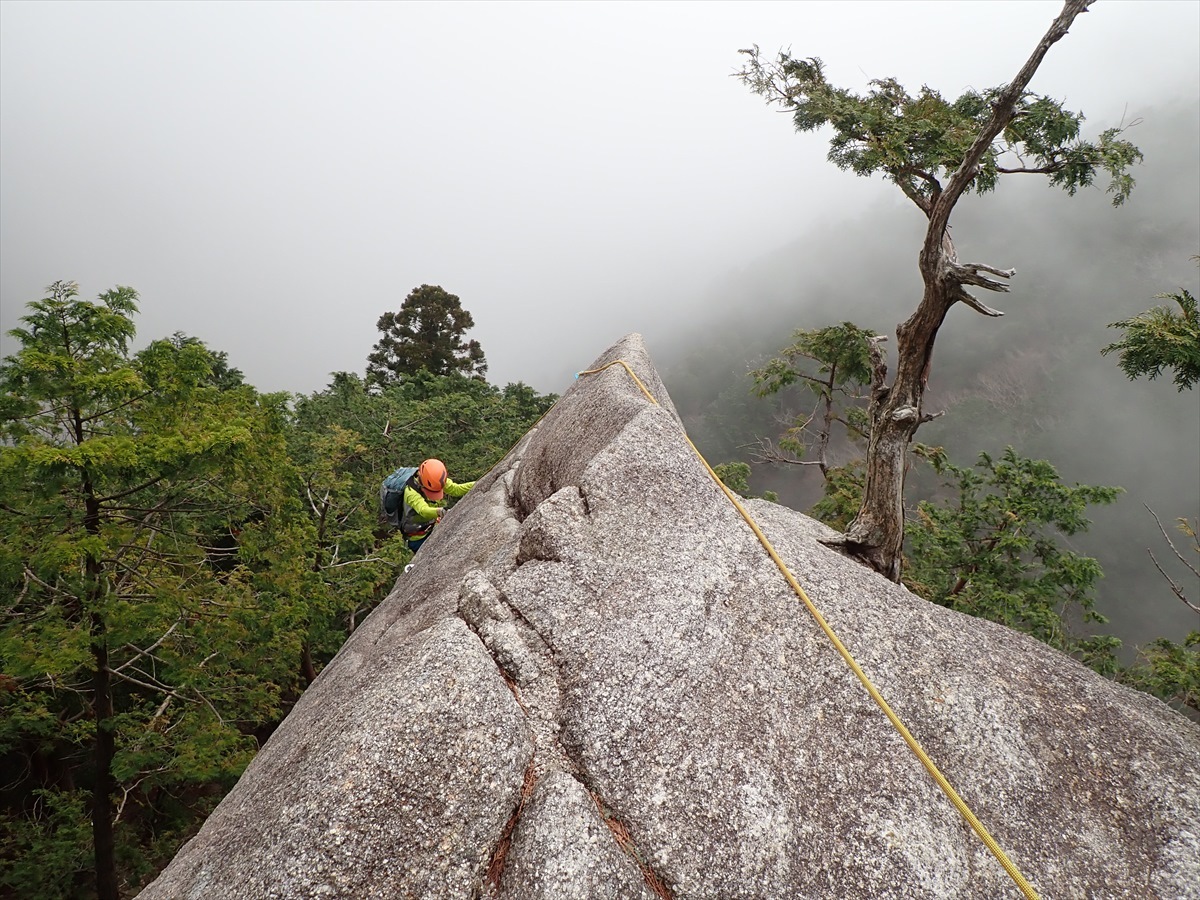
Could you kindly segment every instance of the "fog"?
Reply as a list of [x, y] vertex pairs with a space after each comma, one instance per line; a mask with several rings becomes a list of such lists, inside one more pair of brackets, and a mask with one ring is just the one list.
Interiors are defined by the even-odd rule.
[[[76, 280], [87, 298], [121, 283], [140, 291], [139, 344], [181, 330], [224, 352], [258, 389], [313, 393], [336, 371], [363, 371], [379, 318], [419, 284], [437, 284], [460, 296], [490, 363], [489, 378], [555, 392], [620, 335], [641, 331], [706, 453], [736, 454], [747, 419], [720, 423], [704, 414], [723, 391], [747, 408], [745, 369], [785, 343], [790, 330], [849, 319], [887, 332], [915, 306], [921, 218], [892, 185], [836, 171], [821, 134], [801, 135], [732, 77], [744, 46], [821, 56], [831, 82], [863, 91], [871, 78], [895, 76], [913, 91], [925, 82], [947, 96], [1004, 82], [1015, 73], [1061, 7], [1058, 2], [218, 3], [3, 2], [0, 6], [0, 325], [6, 332], [52, 280]], [[1200, 3], [1100, 0], [1050, 52], [1030, 87], [1087, 114], [1087, 134], [1122, 123], [1147, 154], [1130, 204], [1114, 212], [1098, 187], [1071, 199], [1032, 180], [959, 204], [954, 231], [961, 258], [1019, 269], [999, 322], [954, 309], [939, 341], [929, 401], [951, 411], [918, 438], [951, 447], [960, 463], [1006, 442], [1057, 462], [1065, 480], [1121, 485], [1130, 491], [1078, 545], [1106, 565], [1102, 604], [1125, 639], [1181, 638], [1197, 619], [1165, 591], [1144, 550], [1168, 556], [1142, 502], [1167, 521], [1200, 513], [1200, 424], [1194, 394], [1177, 395], [1167, 381], [1130, 383], [1097, 349], [1117, 336], [1103, 326], [1152, 305], [1154, 293], [1198, 286], [1192, 255], [1200, 251]], [[956, 403], [1009, 371], [1029, 404], [974, 421]], [[801, 509], [806, 493], [792, 475], [774, 472], [772, 486]]]
[[[925, 82], [949, 95], [1011, 78], [1060, 8], [1054, 3], [654, 3], [48, 3], [0, 3], [0, 323], [4, 330], [56, 279], [76, 279], [87, 298], [122, 283], [142, 294], [141, 342], [182, 330], [225, 352], [257, 388], [308, 393], [326, 386], [331, 371], [363, 371], [378, 317], [421, 283], [441, 284], [471, 312], [495, 382], [522, 381], [557, 392], [611, 340], [640, 330], [653, 350], [670, 346], [685, 325], [720, 311], [725, 302], [713, 285], [814, 228], [860, 215], [889, 188], [833, 169], [817, 136], [800, 136], [733, 78], [740, 47], [788, 48], [825, 59], [831, 81], [863, 89], [869, 78], [893, 75], [914, 88]], [[1200, 3], [1099, 2], [1050, 53], [1032, 86], [1084, 110], [1095, 129], [1130, 119], [1149, 103], [1196, 94]]]
[[[1200, 270], [1192, 257], [1200, 252], [1200, 98], [1139, 106], [1129, 136], [1146, 153], [1133, 197], [1115, 210], [1101, 189], [1084, 190], [1072, 198], [1033, 177], [1007, 178], [993, 195], [963, 197], [953, 221], [959, 259], [1017, 269], [1010, 293], [985, 298], [1007, 314], [1001, 319], [986, 318], [958, 304], [939, 331], [925, 411], [947, 413], [919, 430], [916, 440], [947, 449], [955, 463], [972, 464], [981, 450], [997, 456], [1011, 443], [1022, 455], [1052, 460], [1064, 482], [1120, 486], [1126, 491], [1113, 506], [1092, 508], [1092, 531], [1070, 540], [1073, 549], [1099, 559], [1105, 573], [1097, 603], [1129, 650], [1161, 636], [1178, 641], [1200, 626], [1200, 617], [1173, 596], [1148, 550], [1193, 600], [1200, 596], [1200, 580], [1175, 559], [1147, 507], [1154, 511], [1195, 565], [1188, 541], [1173, 528], [1178, 517], [1200, 518], [1200, 405], [1195, 390], [1178, 392], [1167, 376], [1129, 382], [1113, 357], [1099, 351], [1121, 335], [1107, 325], [1165, 301], [1153, 295], [1185, 288], [1200, 297]], [[798, 398], [756, 400], [746, 371], [780, 351], [795, 328], [817, 328], [847, 320], [894, 337], [887, 347], [893, 369], [895, 324], [914, 311], [922, 288], [915, 261], [926, 221], [896, 187], [879, 183], [879, 196], [857, 216], [810, 229], [788, 244], [761, 256], [716, 284], [705, 300], [726, 310], [659, 355], [660, 370], [691, 435], [712, 462], [753, 457], [755, 437], [776, 437], [784, 428], [774, 416], [799, 409]], [[753, 490], [774, 489], [789, 506], [805, 510], [820, 496], [821, 478], [814, 469], [755, 466]], [[918, 470], [911, 475], [907, 500], [912, 506], [937, 480]], [[847, 448], [834, 461], [847, 462], [858, 452]]]

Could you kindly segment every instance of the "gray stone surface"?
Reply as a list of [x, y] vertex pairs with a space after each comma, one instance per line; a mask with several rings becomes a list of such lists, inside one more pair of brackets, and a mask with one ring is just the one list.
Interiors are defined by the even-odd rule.
[[531, 802], [522, 812], [503, 875], [502, 897], [526, 900], [656, 900], [656, 896], [647, 886], [642, 869], [619, 845], [593, 799], [578, 780], [563, 772], [552, 770], [539, 782]]
[[[548, 415], [444, 520], [409, 573], [347, 643], [206, 824], [142, 897], [641, 898], [1011, 898], [1021, 894], [858, 682], [691, 450], [639, 337], [633, 334], [597, 360], [626, 359], [662, 405], [652, 406], [620, 366], [578, 380]], [[1152, 698], [1116, 685], [1024, 635], [926, 603], [819, 543], [825, 526], [781, 506], [753, 500], [747, 507], [815, 603], [889, 703], [1043, 898], [1200, 898], [1200, 728]]]

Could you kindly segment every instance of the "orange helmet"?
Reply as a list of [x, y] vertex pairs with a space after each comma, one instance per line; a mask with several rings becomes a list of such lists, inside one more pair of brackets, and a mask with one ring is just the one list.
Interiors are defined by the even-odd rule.
[[447, 479], [447, 471], [445, 466], [439, 459], [431, 458], [421, 462], [417, 472], [417, 478], [423, 492], [429, 500], [442, 500]]

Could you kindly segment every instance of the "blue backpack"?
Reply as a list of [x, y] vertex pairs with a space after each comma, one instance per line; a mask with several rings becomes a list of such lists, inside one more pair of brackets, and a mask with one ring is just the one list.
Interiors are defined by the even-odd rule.
[[418, 467], [401, 467], [386, 477], [381, 484], [380, 493], [381, 513], [393, 527], [400, 527], [404, 509], [403, 496], [405, 488], [417, 471]]

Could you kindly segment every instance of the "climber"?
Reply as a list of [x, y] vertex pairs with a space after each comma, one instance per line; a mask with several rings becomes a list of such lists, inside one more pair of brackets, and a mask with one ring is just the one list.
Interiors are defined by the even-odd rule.
[[400, 528], [410, 550], [415, 554], [441, 518], [444, 508], [443, 504], [446, 497], [457, 498], [464, 496], [474, 485], [474, 481], [459, 484], [450, 479], [443, 462], [435, 458], [425, 459], [417, 468], [402, 467], [384, 479], [381, 489], [381, 503], [384, 515], [392, 525]]

